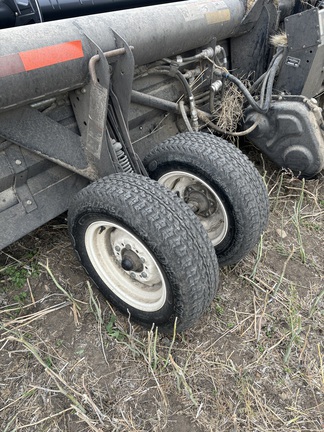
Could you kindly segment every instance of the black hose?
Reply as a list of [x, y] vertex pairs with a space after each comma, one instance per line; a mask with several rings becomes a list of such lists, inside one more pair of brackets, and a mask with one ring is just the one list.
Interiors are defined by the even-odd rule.
[[265, 98], [265, 95], [267, 90], [268, 80], [270, 72], [270, 70], [267, 70], [265, 74], [264, 73], [264, 78], [262, 84], [260, 92], [259, 101], [260, 101], [259, 104], [262, 108], [263, 107]]
[[237, 78], [233, 75], [227, 72], [223, 72], [222, 76], [235, 84], [242, 92], [253, 109], [259, 113], [263, 114], [267, 113], [270, 107], [272, 93], [274, 80], [279, 66], [283, 56], [281, 51], [275, 59], [272, 66], [266, 73], [264, 79], [267, 79], [268, 83], [267, 84], [266, 94], [266, 98], [263, 106], [259, 106], [259, 104], [255, 101], [253, 97], [245, 85]]
[[269, 70], [273, 65], [274, 62], [279, 55], [283, 52], [284, 48], [282, 47], [280, 47], [272, 58], [267, 71], [262, 74], [253, 84], [250, 89], [250, 93], [253, 94], [257, 89], [260, 84], [263, 80], [267, 74]]
[[251, 106], [255, 109], [254, 110], [262, 114], [266, 112], [265, 110], [261, 108], [253, 98], [246, 86], [237, 78], [233, 75], [227, 72], [223, 72], [221, 76], [227, 79], [235, 84], [242, 92]]
[[171, 67], [165, 67], [156, 67], [149, 70], [148, 69], [148, 73], [158, 73], [170, 76], [172, 77], [173, 76], [177, 78], [182, 84], [186, 92], [189, 99], [194, 97], [191, 89], [187, 81], [181, 72], [178, 70], [173, 71]]
[[268, 111], [270, 107], [272, 94], [273, 86], [276, 74], [283, 56], [282, 52], [275, 60], [272, 67], [271, 67], [268, 78], [268, 82], [267, 86], [266, 97], [263, 107], [266, 111]]

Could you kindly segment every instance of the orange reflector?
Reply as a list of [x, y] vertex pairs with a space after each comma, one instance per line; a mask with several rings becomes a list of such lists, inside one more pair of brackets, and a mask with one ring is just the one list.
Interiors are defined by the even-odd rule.
[[71, 60], [77, 59], [83, 57], [83, 52], [81, 40], [73, 41], [45, 47], [24, 52], [20, 52], [19, 55], [23, 63], [25, 70], [28, 71], [53, 65], [59, 63], [65, 62]]
[[0, 57], [0, 77], [4, 77], [53, 65], [84, 57], [81, 39], [68, 42], [40, 48]]

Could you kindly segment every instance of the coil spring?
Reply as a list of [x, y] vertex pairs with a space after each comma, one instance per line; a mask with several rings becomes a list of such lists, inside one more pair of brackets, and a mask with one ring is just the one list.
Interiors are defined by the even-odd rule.
[[129, 160], [127, 156], [122, 149], [122, 145], [118, 142], [117, 141], [114, 145], [114, 150], [115, 148], [117, 158], [119, 163], [122, 168], [123, 172], [127, 173], [131, 173], [134, 172]]

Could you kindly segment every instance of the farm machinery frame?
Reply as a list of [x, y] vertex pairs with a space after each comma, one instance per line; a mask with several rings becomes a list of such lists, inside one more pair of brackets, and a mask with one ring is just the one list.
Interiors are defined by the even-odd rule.
[[[0, 217], [1, 224], [0, 249], [5, 247], [67, 210], [70, 236], [80, 261], [103, 294], [124, 312], [145, 325], [155, 324], [165, 331], [181, 330], [193, 324], [209, 306], [218, 285], [218, 266], [236, 263], [254, 247], [267, 224], [269, 210], [265, 185], [255, 167], [236, 147], [223, 137], [244, 136], [278, 165], [305, 177], [314, 177], [324, 167], [323, 121], [324, 13], [321, 2], [313, 4], [290, 0], [282, 0], [277, 4], [263, 0], [247, 5], [244, 0], [193, 0], [174, 2], [88, 2], [63, 1], [47, 4], [46, 0], [2, 0], [0, 6]], [[227, 129], [217, 123], [217, 112], [227, 108], [229, 86], [243, 96], [242, 110], [234, 128]]]

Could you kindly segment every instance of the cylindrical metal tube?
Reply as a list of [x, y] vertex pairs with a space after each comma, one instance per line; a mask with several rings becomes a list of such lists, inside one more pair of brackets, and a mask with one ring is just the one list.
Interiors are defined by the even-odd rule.
[[167, 3], [181, 0], [90, 0], [24, 0], [23, 2], [14, 0], [0, 0], [0, 29], [29, 24], [42, 21], [51, 21], [87, 15], [146, 6]]
[[2, 2], [0, 2], [0, 28], [4, 28], [14, 26], [15, 24], [16, 19], [14, 11], [6, 4]]
[[142, 65], [164, 57], [169, 57], [208, 44], [214, 36], [219, 40], [235, 35], [245, 12], [244, 0], [191, 0], [184, 2], [180, 2], [114, 12], [2, 30], [0, 32], [0, 110], [31, 102], [82, 86], [88, 80], [88, 61], [95, 53], [89, 42], [89, 38], [93, 41], [105, 52], [116, 48], [114, 32], [118, 33], [132, 47], [136, 65]]
[[[56, 20], [91, 14], [106, 12], [139, 7], [165, 3], [163, 0], [93, 0], [89, 1], [75, 0], [57, 0], [54, 2], [51, 0], [38, 0], [39, 5], [42, 15], [44, 21]], [[170, 2], [177, 0], [169, 0]]]

